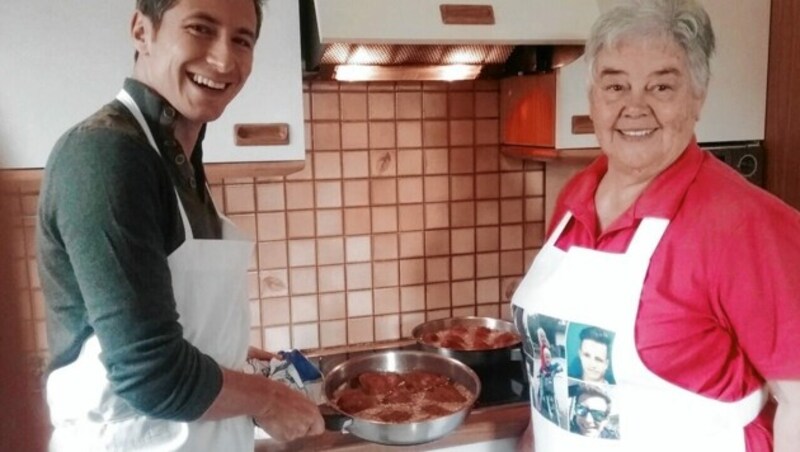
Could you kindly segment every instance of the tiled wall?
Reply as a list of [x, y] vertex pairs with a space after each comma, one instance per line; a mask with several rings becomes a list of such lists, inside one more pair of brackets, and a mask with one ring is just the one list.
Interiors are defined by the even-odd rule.
[[[425, 320], [456, 315], [508, 316], [508, 296], [542, 242], [544, 218], [544, 166], [507, 158], [499, 154], [498, 82], [483, 81], [459, 83], [393, 83], [365, 84], [311, 83], [305, 91], [307, 164], [304, 170], [286, 177], [258, 178], [244, 176], [211, 181], [213, 196], [229, 217], [258, 241], [248, 280], [252, 315], [251, 343], [269, 349], [336, 347], [408, 337], [412, 328]], [[46, 356], [43, 302], [35, 270], [32, 241], [36, 193], [22, 194], [19, 205], [25, 223], [18, 236], [17, 261], [29, 350]]]

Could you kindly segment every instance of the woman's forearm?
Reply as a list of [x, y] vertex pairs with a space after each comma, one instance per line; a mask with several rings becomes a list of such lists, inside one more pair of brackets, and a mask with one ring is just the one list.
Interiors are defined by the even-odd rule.
[[782, 380], [780, 381], [771, 381], [769, 384], [770, 390], [777, 400], [778, 404], [773, 428], [774, 432], [774, 452], [797, 452], [800, 444], [800, 381], [794, 380]]

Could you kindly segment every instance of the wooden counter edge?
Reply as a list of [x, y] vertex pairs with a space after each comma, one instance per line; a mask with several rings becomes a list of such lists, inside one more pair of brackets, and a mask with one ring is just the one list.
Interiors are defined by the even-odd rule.
[[505, 405], [476, 409], [472, 411], [465, 421], [459, 428], [442, 438], [433, 442], [414, 446], [385, 446], [365, 441], [351, 434], [342, 434], [338, 432], [328, 431], [317, 437], [301, 439], [287, 443], [282, 443], [269, 439], [256, 441], [255, 452], [276, 452], [306, 450], [347, 451], [355, 452], [364, 451], [423, 451], [494, 440], [521, 436], [528, 424], [530, 417], [530, 405], [524, 402]]

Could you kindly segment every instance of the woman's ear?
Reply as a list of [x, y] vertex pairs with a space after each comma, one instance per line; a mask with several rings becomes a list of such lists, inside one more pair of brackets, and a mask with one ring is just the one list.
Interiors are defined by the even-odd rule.
[[153, 27], [150, 19], [143, 14], [137, 9], [131, 19], [131, 37], [132, 37], [135, 49], [138, 55], [147, 55], [149, 52], [149, 45]]

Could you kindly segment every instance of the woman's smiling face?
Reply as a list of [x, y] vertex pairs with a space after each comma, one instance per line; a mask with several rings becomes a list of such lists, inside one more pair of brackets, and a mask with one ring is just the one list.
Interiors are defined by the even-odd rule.
[[616, 45], [604, 47], [596, 56], [590, 95], [591, 115], [600, 147], [609, 159], [609, 167], [631, 173], [658, 174], [676, 160], [692, 139], [694, 130], [705, 96], [694, 89], [686, 55], [682, 48], [670, 39], [654, 38], [622, 38]]

